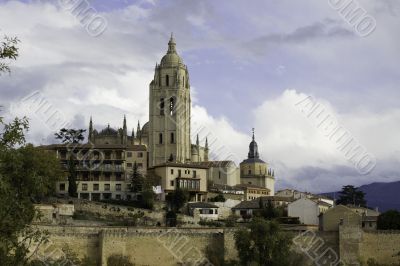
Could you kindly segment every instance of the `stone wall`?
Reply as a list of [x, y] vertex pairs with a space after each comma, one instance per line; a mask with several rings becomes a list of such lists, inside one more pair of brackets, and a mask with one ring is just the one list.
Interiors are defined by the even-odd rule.
[[383, 264], [393, 264], [400, 265], [400, 231], [370, 231], [362, 233], [362, 240], [360, 246], [360, 250], [359, 254], [362, 261], [365, 262], [370, 258], [372, 258], [379, 262]]
[[378, 263], [386, 265], [400, 265], [400, 231], [364, 231], [358, 227], [341, 226], [339, 232], [340, 256], [343, 261], [349, 265], [359, 265], [360, 262], [364, 264], [370, 259], [374, 259]]
[[50, 240], [48, 244], [41, 246], [39, 253], [43, 257], [53, 257], [58, 255], [66, 246], [80, 258], [89, 257], [91, 260], [99, 262], [102, 266], [106, 266], [108, 257], [114, 254], [128, 256], [135, 265], [183, 265], [207, 265], [208, 261], [205, 254], [206, 248], [214, 240], [221, 243], [225, 248], [225, 259], [229, 260], [238, 258], [233, 239], [234, 229], [196, 228], [163, 228], [107, 227], [47, 226], [37, 226], [43, 230], [47, 230], [50, 234]]

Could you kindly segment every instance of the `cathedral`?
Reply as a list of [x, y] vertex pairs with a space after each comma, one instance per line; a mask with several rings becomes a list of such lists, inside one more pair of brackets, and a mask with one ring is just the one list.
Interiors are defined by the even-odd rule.
[[[141, 127], [139, 121], [136, 129], [129, 132], [125, 116], [122, 121], [122, 127], [115, 129], [109, 126], [99, 131], [94, 128], [92, 117], [90, 118], [87, 142], [77, 153], [83, 153], [90, 148], [100, 151], [97, 167], [86, 171], [83, 169], [77, 179], [84, 181], [78, 184], [79, 197], [91, 199], [102, 199], [106, 198], [129, 199], [136, 196], [129, 193], [130, 179], [134, 164], [138, 165], [143, 175], [154, 175], [160, 178], [160, 184], [163, 196], [178, 188], [187, 189], [190, 193], [192, 201], [202, 201], [206, 200], [208, 189], [211, 184], [234, 187], [240, 185], [244, 185], [266, 189], [272, 196], [274, 192], [274, 174], [267, 164], [259, 158], [258, 148], [253, 131], [253, 138], [249, 147], [248, 159], [244, 160], [238, 168], [234, 161], [210, 161], [208, 140], [201, 144], [197, 135], [195, 144], [191, 140], [191, 110], [190, 77], [188, 69], [177, 52], [175, 38], [171, 35], [166, 53], [155, 67], [154, 76], [149, 85], [149, 120]], [[66, 149], [61, 145], [53, 145], [52, 149], [56, 149], [60, 159], [67, 160]], [[91, 157], [77, 160], [77, 165], [85, 165], [85, 160], [96, 160]], [[60, 185], [58, 192], [66, 191], [66, 183]]]

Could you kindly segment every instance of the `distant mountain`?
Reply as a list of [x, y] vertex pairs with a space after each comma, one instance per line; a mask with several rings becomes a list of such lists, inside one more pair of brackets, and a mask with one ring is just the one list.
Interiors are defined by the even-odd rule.
[[[373, 183], [366, 185], [361, 186], [358, 188], [366, 194], [367, 206], [373, 208], [378, 207], [379, 211], [382, 212], [386, 211], [390, 209], [395, 209], [400, 211], [400, 181], [395, 182], [385, 183]], [[339, 192], [323, 193], [332, 198], [339, 198]]]

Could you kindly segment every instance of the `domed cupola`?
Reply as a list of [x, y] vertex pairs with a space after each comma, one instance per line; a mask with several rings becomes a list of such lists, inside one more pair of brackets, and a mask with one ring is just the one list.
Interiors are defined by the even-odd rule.
[[179, 55], [177, 54], [176, 49], [176, 43], [172, 33], [171, 36], [171, 37], [168, 43], [168, 49], [167, 53], [161, 60], [161, 66], [170, 66], [174, 67], [176, 66], [183, 65], [183, 62]]

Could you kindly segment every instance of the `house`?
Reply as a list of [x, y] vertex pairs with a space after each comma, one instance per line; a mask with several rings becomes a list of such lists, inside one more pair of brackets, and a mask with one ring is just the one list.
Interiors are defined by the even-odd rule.
[[252, 217], [256, 211], [260, 209], [260, 201], [258, 200], [254, 200], [250, 201], [243, 201], [239, 203], [239, 204], [232, 208], [232, 213], [235, 215], [244, 219], [248, 219]]
[[240, 173], [239, 169], [233, 161], [203, 161], [205, 162], [194, 163], [200, 165], [209, 167], [207, 173], [207, 177], [210, 184], [223, 185], [233, 186], [240, 183]]
[[72, 204], [35, 204], [34, 206], [37, 211], [41, 212], [39, 216], [35, 217], [34, 222], [34, 223], [45, 224], [67, 224], [71, 222], [72, 221], [72, 217], [74, 213], [74, 205]]
[[170, 162], [167, 162], [148, 169], [148, 172], [160, 178], [161, 180], [161, 188], [164, 193], [163, 198], [169, 193], [173, 192], [178, 188], [184, 189], [188, 191], [190, 196], [190, 201], [205, 201], [207, 193], [207, 173], [208, 167], [204, 166], [191, 164]]
[[189, 214], [196, 218], [198, 218], [201, 220], [218, 220], [219, 216], [218, 207], [219, 209], [219, 207], [213, 204], [204, 202], [193, 202], [187, 204]]
[[350, 206], [338, 205], [328, 210], [319, 217], [319, 224], [320, 230], [325, 231], [339, 231], [339, 225], [344, 225], [358, 227], [362, 228], [365, 230], [376, 230], [376, 225], [377, 219], [379, 215], [379, 212], [367, 208], [359, 207], [354, 207]]
[[218, 212], [219, 210], [219, 218], [224, 219], [228, 218], [231, 214], [232, 216], [232, 208], [233, 208], [238, 205], [241, 201], [240, 200], [228, 199], [224, 202], [214, 202], [212, 203], [219, 207]]
[[271, 192], [271, 190], [265, 187], [255, 185], [251, 184], [241, 184], [235, 186], [237, 189], [245, 191], [244, 192], [245, 200], [252, 200], [265, 196], [269, 196]]
[[288, 204], [288, 217], [298, 217], [300, 222], [300, 223], [310, 225], [319, 225], [319, 218], [318, 218], [320, 214], [325, 212], [333, 206], [323, 201], [320, 201], [316, 199], [314, 200], [307, 198], [300, 198], [295, 201]]

